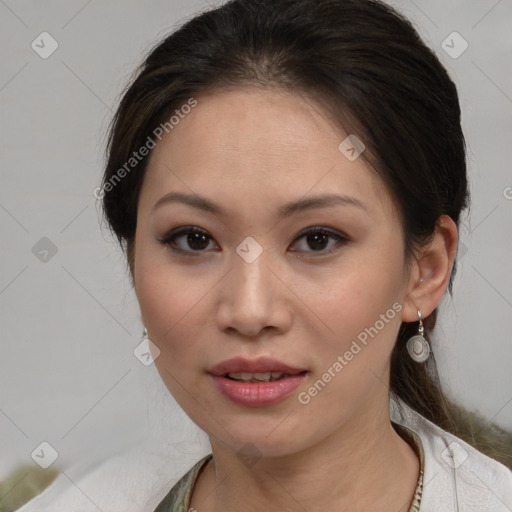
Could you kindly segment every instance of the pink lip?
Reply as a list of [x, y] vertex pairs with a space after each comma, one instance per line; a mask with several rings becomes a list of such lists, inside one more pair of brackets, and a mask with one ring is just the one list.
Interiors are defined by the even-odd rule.
[[305, 372], [271, 382], [263, 382], [259, 383], [253, 382], [240, 382], [221, 376], [211, 375], [219, 391], [233, 402], [239, 405], [254, 407], [273, 404], [278, 402], [294, 391], [302, 382], [307, 373]]
[[[242, 358], [234, 358], [218, 364], [211, 369], [210, 373], [219, 391], [226, 397], [236, 404], [253, 407], [268, 405], [276, 403], [283, 399], [294, 391], [303, 381], [307, 373], [304, 369], [293, 367], [274, 359], [264, 357], [254, 360], [249, 360]], [[256, 373], [273, 372], [271, 371], [286, 373], [287, 377], [271, 382], [241, 382], [230, 379], [225, 375], [229, 373], [241, 372]]]
[[254, 360], [249, 360], [241, 357], [237, 357], [222, 362], [216, 365], [209, 370], [209, 373], [218, 376], [222, 376], [228, 373], [243, 372], [251, 373], [280, 372], [291, 375], [295, 375], [305, 371], [307, 371], [303, 368], [292, 367], [278, 360], [266, 357], [261, 357]]

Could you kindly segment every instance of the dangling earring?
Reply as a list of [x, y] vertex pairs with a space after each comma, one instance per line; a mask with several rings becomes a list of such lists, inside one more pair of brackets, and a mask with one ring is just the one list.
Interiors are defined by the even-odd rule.
[[424, 336], [424, 330], [421, 313], [418, 309], [419, 324], [418, 329], [418, 334], [413, 336], [408, 340], [406, 345], [410, 356], [413, 360], [419, 363], [423, 363], [429, 358], [431, 350], [428, 342]]

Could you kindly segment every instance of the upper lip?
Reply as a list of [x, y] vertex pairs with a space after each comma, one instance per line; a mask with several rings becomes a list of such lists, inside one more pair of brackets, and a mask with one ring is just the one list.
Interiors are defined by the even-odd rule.
[[254, 373], [279, 372], [293, 375], [307, 371], [303, 368], [293, 367], [278, 360], [267, 357], [262, 357], [251, 360], [240, 357], [236, 357], [222, 362], [212, 367], [209, 371], [212, 375], [222, 376], [231, 373], [237, 373], [239, 372]]

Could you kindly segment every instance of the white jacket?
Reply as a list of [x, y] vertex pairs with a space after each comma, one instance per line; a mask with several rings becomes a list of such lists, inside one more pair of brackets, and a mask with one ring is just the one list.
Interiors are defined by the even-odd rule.
[[[512, 512], [512, 471], [503, 465], [479, 452], [465, 442], [441, 429], [402, 403], [405, 413], [403, 418], [395, 407], [391, 406], [391, 419], [414, 432], [421, 438], [425, 457], [423, 494], [420, 508], [421, 512]], [[152, 512], [176, 482], [187, 470], [176, 471], [176, 461], [158, 454], [157, 448], [141, 444], [129, 450], [115, 455], [93, 468], [86, 471], [79, 477], [70, 477], [71, 469], [63, 471], [53, 483], [38, 496], [21, 508], [17, 512], [99, 512]]]

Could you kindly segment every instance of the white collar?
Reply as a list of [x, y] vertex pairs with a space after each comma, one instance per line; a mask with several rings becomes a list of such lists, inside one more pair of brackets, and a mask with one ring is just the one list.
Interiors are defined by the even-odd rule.
[[512, 471], [500, 463], [483, 454], [462, 440], [437, 426], [406, 405], [403, 401], [399, 401], [402, 408], [402, 413], [393, 400], [390, 405], [390, 416], [393, 421], [413, 431], [420, 437], [425, 452], [423, 492], [420, 512], [512, 512]]

